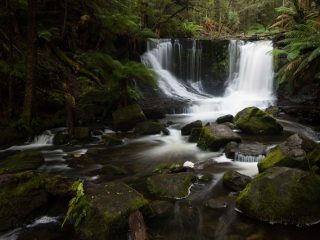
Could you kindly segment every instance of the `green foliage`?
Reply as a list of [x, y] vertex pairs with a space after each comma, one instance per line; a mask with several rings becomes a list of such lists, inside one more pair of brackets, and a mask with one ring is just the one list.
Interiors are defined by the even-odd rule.
[[[76, 206], [85, 195], [84, 187], [83, 186], [83, 182], [81, 181], [77, 181], [72, 185], [71, 189], [74, 193], [75, 191], [75, 196], [70, 200], [68, 210], [65, 217], [61, 227], [63, 228], [64, 225], [67, 220], [68, 220]], [[84, 217], [85, 215], [85, 213], [81, 214], [81, 217]], [[82, 221], [78, 219], [77, 221]], [[76, 222], [76, 226], [78, 225]]]

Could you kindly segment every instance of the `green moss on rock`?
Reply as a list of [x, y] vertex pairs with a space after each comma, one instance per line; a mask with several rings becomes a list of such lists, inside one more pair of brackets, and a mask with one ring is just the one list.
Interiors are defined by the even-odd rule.
[[319, 189], [320, 180], [319, 176], [303, 170], [281, 167], [276, 167], [267, 170], [263, 173], [254, 178], [252, 182], [248, 184], [246, 188], [241, 192], [236, 201], [237, 208], [247, 215], [258, 220], [276, 223], [301, 225], [308, 224], [312, 224], [320, 220], [320, 210], [319, 206], [320, 198], [320, 187]]
[[234, 191], [240, 191], [244, 189], [248, 183], [250, 183], [252, 179], [248, 176], [239, 173], [239, 172], [232, 170], [228, 170], [230, 171], [225, 172], [223, 176], [223, 184], [228, 188]]
[[122, 183], [110, 182], [110, 183], [98, 185], [90, 185], [85, 188], [86, 193], [76, 205], [70, 216], [76, 231], [82, 239], [95, 239], [99, 240], [110, 239], [122, 239], [128, 231], [128, 221], [129, 215], [139, 209], [143, 211], [150, 211], [149, 203], [142, 195], [127, 185]]
[[139, 105], [135, 104], [122, 108], [121, 108], [112, 113], [113, 119], [113, 123], [114, 127], [116, 130], [125, 131], [131, 130], [137, 123], [141, 122], [146, 121], [146, 118], [144, 114]]
[[174, 198], [174, 199], [187, 197], [189, 193], [189, 188], [194, 180], [195, 180], [195, 178], [194, 174], [185, 172], [184, 173], [168, 174], [163, 174], [152, 176], [147, 179], [147, 186], [150, 193], [157, 196], [161, 197]]
[[102, 141], [104, 145], [110, 147], [117, 146], [123, 144], [123, 140], [115, 136], [107, 135], [103, 135], [102, 137]]
[[199, 140], [197, 144], [198, 147], [204, 150], [218, 151], [221, 148], [228, 144], [228, 143], [233, 141], [238, 143], [242, 141], [241, 140], [240, 136], [233, 132], [229, 127], [222, 124], [212, 124], [212, 125], [202, 128], [202, 129]]
[[34, 170], [41, 166], [43, 164], [44, 160], [42, 153], [38, 151], [30, 151], [26, 152], [23, 152], [10, 156], [3, 160], [0, 160], [0, 174], [15, 173], [30, 170]]
[[238, 113], [235, 117], [234, 122], [237, 128], [241, 129], [244, 133], [246, 133], [256, 135], [266, 135], [281, 134], [283, 130], [283, 128], [277, 121], [277, 120], [267, 113], [255, 107], [248, 107], [250, 108], [246, 108]]
[[190, 135], [192, 130], [192, 129], [197, 128], [202, 128], [202, 121], [198, 120], [193, 122], [192, 122], [182, 127], [181, 132], [182, 135], [185, 136]]

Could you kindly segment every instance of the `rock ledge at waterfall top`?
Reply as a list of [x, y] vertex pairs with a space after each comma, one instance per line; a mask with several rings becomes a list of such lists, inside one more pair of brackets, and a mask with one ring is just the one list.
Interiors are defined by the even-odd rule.
[[248, 184], [246, 188], [241, 192], [236, 201], [237, 208], [247, 216], [263, 221], [274, 223], [301, 225], [308, 225], [317, 223], [320, 219], [320, 210], [319, 206], [320, 198], [320, 176], [304, 170], [281, 167], [276, 167], [267, 170], [263, 173], [255, 177], [252, 182]]
[[232, 131], [229, 127], [223, 124], [215, 124], [215, 123], [208, 126], [207, 126], [202, 129], [199, 140], [197, 144], [198, 147], [204, 150], [218, 151], [221, 148], [228, 144], [228, 143], [233, 141], [239, 143], [241, 142], [241, 137], [237, 134]]
[[283, 132], [283, 128], [277, 121], [277, 120], [267, 113], [263, 111], [256, 107], [250, 107], [244, 109], [238, 113], [235, 117], [234, 122], [237, 128], [238, 128], [243, 132], [248, 134], [259, 135], [278, 135], [282, 133]]

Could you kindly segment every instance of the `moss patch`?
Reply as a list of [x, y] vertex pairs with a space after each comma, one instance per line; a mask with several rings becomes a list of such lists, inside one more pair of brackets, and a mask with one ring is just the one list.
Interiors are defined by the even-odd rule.
[[257, 135], [266, 135], [281, 134], [283, 130], [283, 128], [272, 116], [256, 107], [250, 107], [243, 110], [237, 114], [234, 121], [237, 128], [241, 129], [244, 133], [252, 134]]
[[311, 224], [320, 220], [320, 210], [319, 206], [320, 196], [320, 190], [319, 186], [320, 182], [320, 177], [311, 173], [297, 169], [278, 167], [272, 168], [259, 175], [241, 192], [236, 201], [237, 207], [247, 215], [254, 218], [264, 221], [287, 224]]
[[28, 152], [24, 152], [20, 153], [10, 156], [3, 160], [0, 160], [0, 174], [15, 173], [30, 170], [34, 170], [41, 166], [43, 164], [44, 160], [42, 153], [38, 151], [30, 151]]

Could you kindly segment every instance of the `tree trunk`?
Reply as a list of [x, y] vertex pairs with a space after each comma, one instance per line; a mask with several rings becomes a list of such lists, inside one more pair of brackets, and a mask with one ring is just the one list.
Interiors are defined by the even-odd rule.
[[33, 114], [34, 89], [35, 79], [35, 70], [37, 62], [37, 50], [36, 46], [37, 34], [36, 15], [37, 9], [37, 0], [28, 0], [28, 41], [27, 64], [27, 69], [25, 87], [24, 107], [23, 111], [22, 118], [24, 122], [27, 126], [31, 125]]

